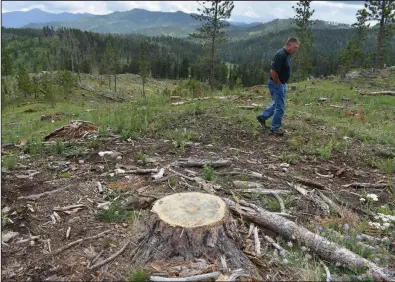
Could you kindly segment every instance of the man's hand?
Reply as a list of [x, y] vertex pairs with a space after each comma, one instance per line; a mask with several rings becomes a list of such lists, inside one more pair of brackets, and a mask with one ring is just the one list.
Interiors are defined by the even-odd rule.
[[270, 73], [273, 80], [276, 84], [278, 86], [282, 85], [281, 84], [281, 81], [280, 80], [277, 72], [273, 70], [271, 70]]

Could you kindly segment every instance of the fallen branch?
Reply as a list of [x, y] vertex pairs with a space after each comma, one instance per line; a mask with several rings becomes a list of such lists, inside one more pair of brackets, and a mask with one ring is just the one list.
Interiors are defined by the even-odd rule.
[[255, 226], [254, 231], [254, 236], [255, 248], [255, 252], [258, 258], [259, 257], [261, 256], [260, 243], [258, 233], [258, 227]]
[[169, 277], [169, 278], [158, 276], [150, 276], [150, 281], [154, 281], [162, 282], [160, 281], [169, 282], [182, 282], [195, 281], [199, 281], [207, 279], [214, 279], [220, 276], [222, 274], [219, 272], [211, 272], [213, 273], [209, 273], [197, 275], [186, 277]]
[[108, 258], [90, 267], [90, 269], [94, 269], [103, 265], [114, 259], [122, 253], [127, 247], [130, 244], [131, 240], [127, 240], [127, 241], [123, 247], [117, 252], [112, 255]]
[[315, 190], [320, 196], [334, 211], [340, 215], [340, 217], [344, 217], [343, 213], [341, 212], [341, 208], [329, 198], [324, 195], [321, 191], [317, 190]]
[[266, 195], [273, 195], [273, 193], [278, 194], [287, 194], [291, 193], [291, 191], [285, 190], [280, 190], [262, 189], [257, 188], [253, 189], [244, 189], [232, 190], [236, 192], [248, 193], [252, 193]]
[[237, 107], [241, 109], [246, 109], [255, 110], [255, 109], [263, 107], [261, 106], [263, 105], [254, 104], [250, 105], [242, 105]]
[[232, 172], [227, 172], [215, 173], [218, 175], [245, 175], [254, 178], [260, 179], [264, 179], [270, 181], [274, 181], [274, 179], [270, 177], [269, 177], [257, 172], [250, 172], [234, 171], [230, 171]]
[[279, 195], [275, 192], [270, 193], [279, 201], [281, 213], [285, 213], [285, 206], [283, 201]]
[[[207, 192], [210, 193], [215, 193], [215, 189], [219, 189], [221, 187], [218, 185], [216, 185], [205, 180], [199, 177], [189, 177], [174, 170], [170, 168], [169, 167], [169, 171], [186, 179], [194, 182], [198, 183], [200, 188], [201, 188]], [[187, 184], [188, 187], [193, 189], [195, 188], [194, 186], [190, 186]], [[186, 183], [185, 181], [184, 185]]]
[[326, 282], [332, 281], [331, 280], [331, 275], [329, 269], [324, 262], [320, 259], [319, 258], [320, 265], [321, 263], [325, 271], [326, 275]]
[[353, 183], [342, 185], [342, 187], [349, 188], [347, 187], [360, 188], [385, 188], [389, 187], [389, 184], [385, 183], [380, 183], [376, 184], [370, 183], [359, 183], [355, 182]]
[[185, 167], [200, 167], [200, 168], [206, 165], [209, 165], [214, 168], [225, 167], [230, 165], [230, 161], [228, 160], [222, 160], [212, 161], [206, 160], [186, 159], [179, 159], [179, 161], [175, 163], [175, 165]]
[[[369, 269], [384, 279], [390, 280], [386, 273], [386, 270], [378, 266], [372, 262], [362, 257], [339, 245], [328, 240], [289, 220], [280, 216], [274, 215], [263, 209], [256, 206], [252, 211], [244, 211], [240, 209], [240, 205], [229, 199], [223, 198], [223, 199], [232, 211], [247, 218], [248, 219], [266, 227], [280, 234], [285, 237], [299, 241], [302, 244], [309, 248], [320, 256], [334, 262], [337, 262], [346, 266], [353, 268], [357, 265], [368, 268]], [[243, 201], [239, 202], [243, 204], [247, 202]]]
[[236, 180], [232, 183], [238, 188], [243, 189], [245, 190], [242, 191], [251, 193], [268, 194], [274, 193], [281, 194], [287, 194], [292, 192], [290, 190], [272, 189], [265, 189], [265, 187], [261, 184], [256, 182], [244, 181], [240, 181]]
[[372, 96], [385, 95], [391, 96], [395, 96], [395, 91], [379, 91], [375, 92], [361, 92], [360, 95]]
[[54, 252], [53, 255], [56, 255], [67, 249], [84, 241], [89, 240], [96, 239], [101, 237], [106, 234], [110, 232], [112, 230], [106, 230], [94, 236], [83, 238], [77, 239], [79, 240], [74, 241], [59, 249]]
[[163, 177], [164, 173], [164, 168], [161, 168], [157, 174], [152, 175], [152, 178], [155, 180], [157, 180]]
[[97, 190], [101, 195], [103, 193], [103, 189], [102, 184], [98, 181], [96, 181], [96, 186]]
[[321, 189], [328, 189], [323, 185], [321, 184], [304, 178], [298, 177], [293, 177], [294, 180], [299, 183], [303, 184], [307, 186], [310, 186]]
[[[143, 169], [139, 168], [136, 170], [129, 171], [129, 173], [143, 174], [158, 173], [158, 169], [154, 168], [156, 169]], [[128, 173], [128, 171], [125, 172]]]
[[97, 261], [102, 254], [103, 254], [104, 250], [101, 250], [88, 264], [88, 268]]
[[82, 204], [74, 204], [76, 205], [71, 205], [63, 207], [55, 207], [54, 206], [53, 211], [64, 211], [72, 209], [86, 207], [86, 205]]
[[81, 85], [79, 85], [79, 88], [86, 91], [93, 92], [94, 92], [94, 91], [91, 86], [87, 85], [87, 87], [85, 87]]
[[152, 182], [158, 183], [167, 181], [168, 180], [172, 178], [173, 177], [175, 176], [172, 174], [171, 174], [165, 177], [159, 178], [161, 179], [152, 180]]
[[35, 200], [42, 197], [49, 195], [54, 194], [61, 191], [66, 190], [72, 186], [66, 186], [53, 190], [44, 192], [39, 194], [35, 194], [26, 196], [21, 196], [16, 199], [19, 200], [24, 199], [31, 200]]
[[280, 255], [283, 257], [284, 257], [288, 256], [289, 252], [283, 248], [277, 243], [276, 243], [274, 239], [267, 235], [264, 235], [264, 239], [268, 241], [270, 243], [278, 250]]

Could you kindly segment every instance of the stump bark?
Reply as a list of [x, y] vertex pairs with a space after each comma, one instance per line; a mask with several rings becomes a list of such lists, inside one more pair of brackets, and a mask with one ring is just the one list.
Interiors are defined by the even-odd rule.
[[259, 271], [256, 267], [241, 250], [242, 241], [237, 231], [236, 223], [231, 219], [231, 215], [225, 202], [219, 197], [209, 194], [194, 192], [187, 192], [169, 195], [156, 201], [152, 207], [149, 219], [146, 223], [148, 230], [147, 234], [142, 242], [139, 253], [135, 255], [135, 261], [144, 264], [166, 260], [181, 259], [188, 261], [194, 258], [203, 258], [214, 263], [220, 261], [221, 255], [226, 257], [228, 265], [231, 269], [242, 268], [250, 273], [250, 275], [255, 277], [260, 278]]

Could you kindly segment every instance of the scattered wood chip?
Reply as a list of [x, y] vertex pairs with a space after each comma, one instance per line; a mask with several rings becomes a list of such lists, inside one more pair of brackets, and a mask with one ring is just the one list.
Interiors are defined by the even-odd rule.
[[69, 226], [66, 232], [66, 239], [69, 239], [71, 230], [71, 226], [70, 228]]
[[164, 168], [161, 168], [157, 174], [152, 175], [152, 178], [155, 180], [157, 180], [163, 177], [165, 171]]
[[344, 167], [340, 168], [334, 175], [334, 176], [339, 177], [346, 171], [346, 168]]

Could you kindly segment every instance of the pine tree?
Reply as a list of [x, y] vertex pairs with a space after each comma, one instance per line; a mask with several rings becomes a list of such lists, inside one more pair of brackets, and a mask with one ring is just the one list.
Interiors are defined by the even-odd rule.
[[368, 20], [379, 21], [379, 31], [377, 36], [377, 40], [376, 55], [375, 64], [377, 68], [383, 68], [383, 59], [386, 51], [384, 47], [385, 45], [385, 41], [392, 33], [392, 25], [395, 24], [395, 1], [393, 0], [374, 1], [370, 0], [365, 3], [365, 9], [368, 15], [367, 18]]
[[364, 52], [362, 48], [363, 43], [366, 38], [367, 34], [367, 29], [369, 28], [369, 24], [367, 24], [368, 12], [364, 9], [358, 11], [356, 15], [357, 17], [357, 22], [352, 25], [355, 29], [354, 33], [354, 37], [348, 44], [345, 50], [341, 53], [340, 58], [341, 64], [340, 68], [343, 75], [344, 76], [347, 71], [351, 68], [356, 67], [362, 67], [364, 64]]
[[17, 78], [17, 85], [19, 90], [23, 93], [25, 98], [27, 97], [27, 95], [31, 93], [32, 87], [31, 81], [28, 74], [25, 69], [23, 65], [22, 64], [19, 68]]
[[5, 48], [2, 48], [1, 53], [1, 75], [6, 77], [12, 73], [13, 66], [12, 64], [13, 60], [12, 59], [10, 50]]
[[[216, 50], [218, 44], [225, 42], [225, 33], [223, 29], [230, 25], [222, 21], [230, 18], [232, 11], [234, 7], [233, 1], [208, 1], [201, 4], [198, 2], [203, 8], [203, 10], [199, 9], [197, 10], [202, 13], [199, 15], [192, 15], [196, 20], [203, 21], [207, 22], [197, 29], [198, 33], [192, 33], [188, 36], [191, 38], [199, 39], [203, 41], [203, 46], [209, 50], [210, 50], [210, 81], [211, 90], [214, 90], [215, 80]], [[205, 4], [207, 3], [211, 3], [211, 7], [206, 7]]]
[[146, 42], [141, 42], [140, 47], [140, 55], [139, 68], [140, 74], [142, 81], [143, 90], [142, 91], [142, 95], [145, 99], [146, 95], [145, 90], [145, 86], [150, 69], [149, 68], [149, 64], [147, 56], [148, 51], [148, 47]]
[[314, 40], [313, 34], [311, 29], [313, 22], [311, 18], [315, 11], [310, 9], [310, 5], [311, 1], [299, 1], [296, 6], [291, 7], [295, 10], [296, 14], [294, 18], [294, 22], [296, 25], [296, 33], [300, 42], [300, 46], [298, 52], [295, 56], [295, 63], [297, 71], [297, 75], [298, 79], [303, 80], [307, 78], [310, 70], [312, 69], [312, 52]]
[[189, 74], [189, 60], [187, 58], [183, 58], [181, 65], [180, 74], [180, 78], [188, 78]]

